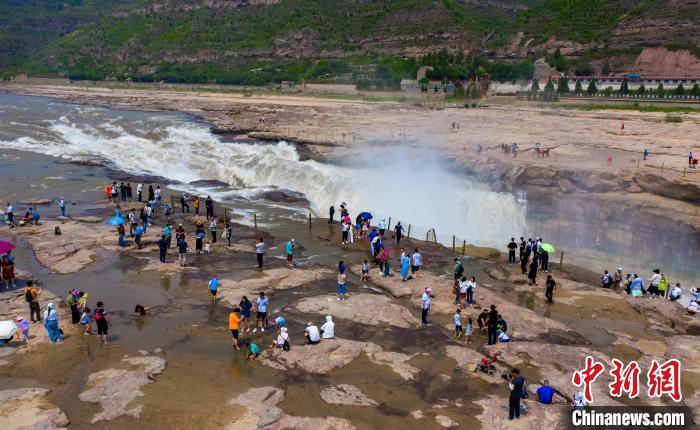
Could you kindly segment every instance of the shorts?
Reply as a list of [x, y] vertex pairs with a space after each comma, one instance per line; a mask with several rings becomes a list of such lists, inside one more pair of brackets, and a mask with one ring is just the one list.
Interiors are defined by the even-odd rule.
[[237, 329], [232, 329], [230, 330], [233, 338], [237, 340], [238, 340], [239, 336], [239, 330]]
[[251, 312], [249, 309], [248, 311], [244, 311], [242, 312], [242, 316], [245, 318], [250, 318], [251, 316]]
[[460, 292], [459, 295], [459, 296], [461, 299], [465, 299], [467, 295], [466, 291], [465, 293]]
[[307, 339], [307, 343], [311, 345], [314, 345], [320, 343], [320, 340], [314, 341], [310, 341], [312, 340]]
[[97, 334], [100, 335], [107, 335], [108, 333], [108, 324], [106, 323], [97, 322]]
[[420, 266], [418, 266], [412, 265], [411, 268], [412, 273], [418, 272], [420, 270]]
[[337, 287], [337, 294], [341, 295], [345, 295], [346, 293], [346, 288], [347, 290], [346, 284], [338, 284]]
[[265, 319], [267, 315], [267, 313], [265, 312], [256, 312], [256, 318], [259, 319]]
[[463, 330], [462, 326], [460, 325], [455, 325], [455, 330], [456, 332], [460, 332], [460, 334]]
[[363, 268], [362, 273], [363, 274], [367, 274], [370, 272], [368, 270], [364, 270]]
[[293, 254], [287, 254], [287, 261], [292, 261], [293, 259]]
[[213, 296], [216, 296], [217, 294], [217, 290], [210, 290], [210, 294]]

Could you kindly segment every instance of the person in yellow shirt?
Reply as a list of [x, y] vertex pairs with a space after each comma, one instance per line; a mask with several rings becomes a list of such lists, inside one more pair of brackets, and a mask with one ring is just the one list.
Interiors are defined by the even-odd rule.
[[239, 332], [239, 324], [241, 320], [240, 312], [241, 312], [239, 308], [235, 308], [233, 312], [230, 313], [229, 318], [229, 328], [231, 332], [233, 339], [233, 344], [236, 349], [240, 351], [240, 348], [238, 344]]

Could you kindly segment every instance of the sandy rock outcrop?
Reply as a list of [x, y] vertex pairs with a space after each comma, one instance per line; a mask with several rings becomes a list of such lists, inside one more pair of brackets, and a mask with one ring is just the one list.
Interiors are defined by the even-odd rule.
[[349, 300], [340, 301], [333, 295], [309, 297], [296, 302], [293, 306], [303, 313], [313, 313], [351, 320], [358, 323], [373, 325], [387, 324], [405, 328], [415, 327], [419, 325], [419, 321], [403, 306], [393, 303], [390, 298], [380, 294], [361, 293], [351, 296]]
[[507, 394], [504, 390], [504, 396], [490, 395], [474, 403], [482, 406], [483, 410], [476, 418], [481, 422], [483, 428], [487, 428], [495, 430], [528, 430], [536, 428], [545, 429], [558, 429], [566, 427], [566, 416], [568, 406], [558, 405], [543, 405], [535, 401], [527, 401], [528, 410], [526, 414], [521, 414], [519, 421], [512, 421], [508, 420], [508, 403]]
[[[15, 320], [16, 316], [21, 316], [29, 321], [30, 317], [28, 304], [25, 299], [25, 288], [20, 288], [0, 296], [0, 320]], [[42, 318], [48, 303], [55, 303], [59, 318], [59, 327], [65, 329], [71, 326], [70, 321], [70, 310], [65, 306], [61, 306], [62, 300], [50, 291], [43, 288], [39, 298], [39, 300]], [[34, 324], [30, 326], [29, 335], [30, 340], [26, 345], [15, 341], [11, 342], [3, 349], [8, 350], [19, 351], [32, 348], [38, 344], [48, 342], [47, 333], [42, 324]], [[28, 279], [18, 271], [17, 274], [18, 278]], [[15, 340], [19, 340], [19, 335], [15, 335]]]
[[307, 284], [323, 280], [329, 280], [332, 284], [333, 271], [329, 269], [320, 267], [308, 268], [292, 268], [287, 267], [266, 270], [259, 273], [252, 277], [239, 281], [228, 279], [225, 276], [220, 278], [220, 283], [218, 291], [218, 295], [224, 300], [236, 305], [239, 302], [242, 295], [254, 295], [261, 291], [270, 292], [270, 291], [292, 289]]
[[358, 388], [352, 385], [346, 384], [340, 384], [333, 386], [327, 387], [321, 390], [320, 396], [326, 403], [335, 404], [357, 406], [378, 406], [378, 402], [369, 398]]
[[336, 338], [324, 340], [320, 343], [309, 348], [301, 346], [292, 346], [291, 351], [283, 351], [279, 349], [268, 349], [262, 353], [261, 362], [270, 367], [281, 370], [290, 369], [300, 369], [307, 373], [326, 374], [333, 370], [347, 365], [364, 352], [371, 361], [377, 364], [389, 366], [393, 371], [406, 380], [412, 380], [420, 370], [407, 362], [414, 356], [384, 350], [376, 344]]
[[630, 306], [646, 317], [649, 321], [652, 327], [661, 332], [668, 332], [676, 334], [700, 334], [700, 330], [695, 318], [689, 316], [684, 308], [680, 304], [672, 302], [668, 300], [656, 300], [645, 297], [639, 298], [627, 297], [627, 301]]
[[444, 428], [452, 428], [459, 427], [459, 424], [453, 420], [449, 417], [444, 415], [436, 415], [434, 420], [438, 423], [437, 424]]
[[284, 400], [285, 392], [281, 389], [274, 387], [259, 387], [249, 389], [230, 401], [231, 405], [241, 406], [245, 408], [243, 416], [225, 427], [227, 430], [248, 429], [270, 430], [285, 429], [295, 429], [302, 430], [306, 429], [339, 430], [350, 430], [356, 427], [347, 420], [334, 417], [317, 418], [292, 416], [285, 413], [276, 405]]
[[[492, 304], [496, 305], [498, 311], [508, 323], [509, 332], [514, 339], [532, 340], [542, 335], [554, 332], [563, 334], [572, 331], [569, 327], [555, 320], [541, 316], [533, 311], [516, 305], [507, 300], [503, 295], [491, 288], [477, 283], [477, 287], [474, 292], [474, 297], [476, 304], [476, 308], [488, 307]], [[406, 282], [414, 292], [411, 298], [412, 303], [418, 308], [421, 302], [421, 296], [425, 287], [432, 287], [430, 313], [435, 314], [453, 315], [455, 311], [453, 288], [453, 280], [446, 277], [439, 277], [425, 271], [417, 278], [412, 279]], [[467, 310], [462, 313], [466, 315]]]
[[[38, 226], [23, 227], [21, 231], [28, 235], [28, 240], [38, 261], [53, 272], [65, 274], [78, 272], [99, 258], [98, 249], [116, 241], [113, 227], [103, 224], [92, 223], [88, 224], [72, 221], [64, 222], [46, 221]], [[55, 227], [60, 227], [61, 235], [55, 235]]]
[[2, 407], [0, 410], [0, 428], [7, 430], [34, 429], [50, 430], [51, 429], [63, 429], [70, 423], [65, 414], [54, 404], [47, 399], [46, 395], [50, 390], [42, 388], [20, 388], [0, 391], [0, 403]]
[[80, 401], [99, 403], [103, 410], [94, 415], [91, 421], [93, 423], [103, 420], [110, 420], [127, 415], [138, 419], [143, 409], [143, 404], [127, 409], [130, 403], [135, 399], [145, 395], [139, 388], [154, 381], [154, 376], [161, 373], [165, 370], [166, 362], [163, 358], [152, 355], [142, 355], [133, 357], [126, 357], [121, 360], [127, 368], [103, 370], [90, 375], [87, 384], [89, 389], [79, 394]]

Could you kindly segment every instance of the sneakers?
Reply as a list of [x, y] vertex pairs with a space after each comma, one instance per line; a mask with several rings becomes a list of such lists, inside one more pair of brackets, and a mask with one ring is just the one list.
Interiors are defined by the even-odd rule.
[[265, 331], [264, 326], [262, 329], [261, 327], [261, 332], [264, 332]]
[[257, 332], [257, 328], [254, 328], [253, 331], [253, 333], [256, 333]]

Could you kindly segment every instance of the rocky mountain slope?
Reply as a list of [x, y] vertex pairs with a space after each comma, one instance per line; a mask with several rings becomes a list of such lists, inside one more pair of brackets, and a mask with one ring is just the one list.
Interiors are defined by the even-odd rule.
[[[516, 61], [535, 58], [545, 51], [553, 52], [558, 48], [570, 61], [559, 68], [572, 69], [581, 64], [620, 70], [631, 68], [644, 48], [663, 47], [673, 50], [683, 49], [693, 64], [700, 62], [692, 53], [700, 51], [700, 8], [697, 0], [451, 0], [116, 0], [98, 2], [93, 0], [11, 0], [0, 14], [0, 52], [6, 60], [0, 60], [0, 71], [10, 72], [27, 71], [34, 74], [61, 74], [76, 78], [119, 78], [247, 83], [305, 79], [312, 80], [322, 75], [361, 80], [365, 64], [401, 57], [415, 57], [445, 48], [453, 52], [479, 52], [490, 59]], [[319, 60], [331, 61], [317, 73], [305, 76], [299, 71], [317, 67]], [[372, 78], [381, 73], [373, 69], [368, 71]]]

